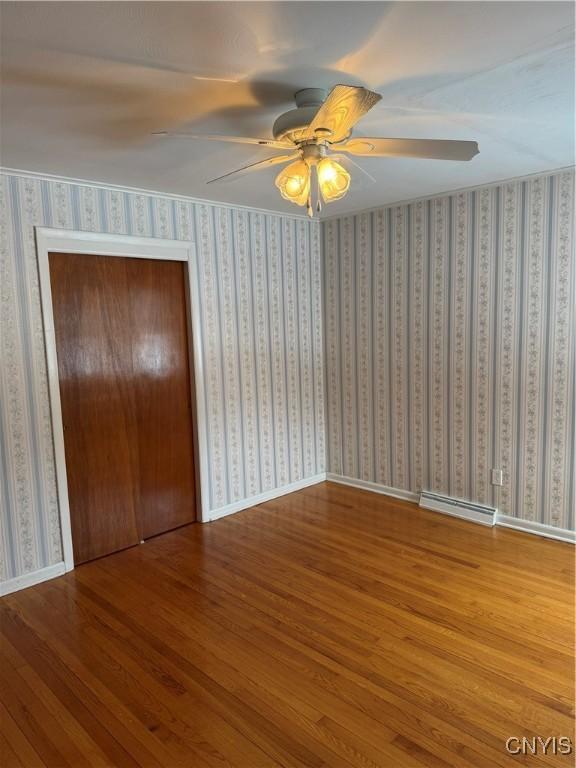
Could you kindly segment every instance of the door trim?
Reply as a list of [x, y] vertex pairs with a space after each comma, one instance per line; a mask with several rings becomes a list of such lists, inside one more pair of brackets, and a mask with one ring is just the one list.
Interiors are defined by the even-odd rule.
[[206, 522], [210, 519], [207, 500], [208, 457], [205, 449], [207, 436], [201, 405], [204, 400], [204, 387], [202, 343], [199, 332], [200, 324], [198, 284], [194, 277], [196, 265], [196, 251], [194, 242], [66, 230], [42, 227], [35, 227], [39, 274], [40, 294], [46, 356], [59, 512], [64, 562], [66, 573], [74, 568], [71, 525], [57, 356], [49, 265], [49, 253], [53, 252], [177, 261], [186, 262], [186, 282], [190, 375], [196, 481], [196, 518], [198, 522]]

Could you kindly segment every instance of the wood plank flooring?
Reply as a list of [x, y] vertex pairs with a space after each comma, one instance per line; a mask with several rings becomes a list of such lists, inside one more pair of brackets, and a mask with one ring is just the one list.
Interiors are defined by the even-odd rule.
[[420, 768], [572, 765], [573, 755], [508, 755], [504, 744], [510, 736], [574, 736], [574, 547], [503, 529], [489, 529], [419, 509], [408, 503], [326, 482], [208, 525], [191, 525], [81, 567], [65, 576], [4, 598], [1, 602], [2, 655], [0, 673], [3, 706], [0, 716], [0, 753], [3, 766], [123, 766], [284, 768]]

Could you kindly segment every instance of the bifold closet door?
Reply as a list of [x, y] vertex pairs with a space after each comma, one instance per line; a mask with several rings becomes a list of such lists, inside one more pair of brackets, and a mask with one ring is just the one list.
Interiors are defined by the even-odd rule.
[[81, 563], [130, 546], [148, 537], [195, 520], [195, 500], [190, 379], [184, 263], [176, 262], [80, 254], [50, 253], [49, 260], [73, 545], [75, 563]]

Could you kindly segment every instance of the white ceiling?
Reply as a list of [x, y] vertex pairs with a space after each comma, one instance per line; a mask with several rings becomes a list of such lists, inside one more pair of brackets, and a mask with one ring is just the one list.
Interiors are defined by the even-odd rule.
[[293, 107], [292, 94], [301, 87], [364, 84], [382, 94], [382, 100], [356, 128], [357, 135], [478, 140], [481, 153], [469, 163], [406, 159], [357, 159], [377, 180], [373, 184], [354, 169], [351, 193], [324, 209], [330, 215], [570, 165], [574, 163], [574, 5], [570, 2], [254, 2], [101, 2], [3, 2], [0, 8], [2, 25], [2, 162], [4, 166], [294, 213], [303, 211], [282, 200], [273, 185], [275, 168], [218, 185], [205, 186], [208, 179], [275, 153], [251, 146], [153, 138], [149, 132], [163, 129], [269, 137], [275, 116]]

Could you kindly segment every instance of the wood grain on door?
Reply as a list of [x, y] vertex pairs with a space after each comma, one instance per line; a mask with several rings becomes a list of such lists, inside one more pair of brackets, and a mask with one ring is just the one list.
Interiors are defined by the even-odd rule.
[[177, 262], [66, 253], [51, 253], [49, 258], [74, 555], [77, 564], [136, 544], [142, 539], [195, 520], [195, 504], [191, 399], [184, 264]]

